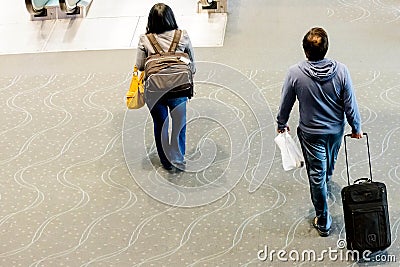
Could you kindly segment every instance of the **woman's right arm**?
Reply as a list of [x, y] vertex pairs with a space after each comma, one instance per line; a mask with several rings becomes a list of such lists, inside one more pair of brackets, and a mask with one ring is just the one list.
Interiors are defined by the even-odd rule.
[[140, 37], [138, 46], [137, 50], [136, 63], [137, 68], [138, 66], [139, 71], [144, 71], [145, 61], [147, 57], [147, 52], [144, 45], [144, 39], [145, 35], [141, 35]]

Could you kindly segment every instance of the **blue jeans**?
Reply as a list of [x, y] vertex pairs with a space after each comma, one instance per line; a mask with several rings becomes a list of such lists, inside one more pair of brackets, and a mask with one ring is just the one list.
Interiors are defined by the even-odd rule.
[[[155, 103], [148, 104], [154, 125], [154, 132], [156, 147], [161, 163], [166, 167], [170, 167], [172, 162], [182, 162], [184, 161], [186, 137], [186, 107], [187, 97], [170, 98], [162, 98]], [[171, 138], [170, 139], [168, 130], [169, 126], [169, 113], [172, 120]]]
[[327, 182], [329, 182], [332, 176], [343, 136], [343, 130], [336, 134], [313, 134], [307, 133], [298, 128], [297, 133], [305, 160], [307, 173], [309, 179], [311, 199], [315, 209], [316, 215], [318, 218], [318, 225], [323, 229], [328, 229], [331, 227], [332, 219], [329, 213], [328, 207], [327, 190]]

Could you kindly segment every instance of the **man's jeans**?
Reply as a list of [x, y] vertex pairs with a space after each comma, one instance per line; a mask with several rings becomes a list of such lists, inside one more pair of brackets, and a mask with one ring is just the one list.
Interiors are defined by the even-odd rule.
[[[166, 167], [171, 166], [171, 162], [182, 162], [184, 161], [186, 137], [186, 107], [187, 97], [179, 97], [181, 98], [161, 99], [155, 103], [150, 112], [153, 119], [154, 127], [154, 133], [157, 150], [161, 163]], [[168, 130], [169, 126], [169, 119], [168, 108], [171, 116], [172, 122], [171, 140], [169, 138], [169, 134]]]
[[311, 199], [315, 209], [316, 215], [318, 218], [318, 225], [323, 229], [328, 229], [331, 227], [332, 219], [329, 213], [327, 197], [327, 182], [329, 182], [333, 174], [334, 168], [337, 158], [338, 152], [340, 148], [343, 136], [343, 130], [336, 134], [312, 134], [304, 132], [298, 128], [297, 132], [305, 160], [307, 173], [309, 180], [311, 196]]

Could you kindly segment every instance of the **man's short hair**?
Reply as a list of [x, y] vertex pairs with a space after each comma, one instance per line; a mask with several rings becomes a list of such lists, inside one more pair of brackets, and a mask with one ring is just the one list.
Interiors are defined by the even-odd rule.
[[303, 48], [307, 58], [311, 61], [316, 61], [324, 59], [325, 56], [327, 52], [329, 43], [328, 42], [328, 36], [325, 30], [321, 28], [317, 27], [314, 27], [306, 33], [303, 39]]

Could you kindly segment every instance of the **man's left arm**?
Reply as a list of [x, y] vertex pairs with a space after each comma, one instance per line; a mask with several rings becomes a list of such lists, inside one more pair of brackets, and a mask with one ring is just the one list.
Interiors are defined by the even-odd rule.
[[358, 103], [357, 103], [352, 82], [349, 71], [348, 70], [346, 66], [345, 71], [344, 92], [343, 97], [344, 109], [347, 120], [352, 129], [352, 137], [355, 138], [361, 138], [362, 136], [361, 123], [361, 117], [359, 112]]

